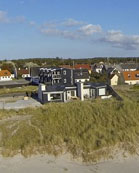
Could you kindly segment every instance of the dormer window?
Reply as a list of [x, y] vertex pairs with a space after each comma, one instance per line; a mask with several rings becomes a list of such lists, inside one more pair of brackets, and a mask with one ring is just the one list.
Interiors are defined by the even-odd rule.
[[129, 73], [128, 75], [129, 79], [131, 76]]

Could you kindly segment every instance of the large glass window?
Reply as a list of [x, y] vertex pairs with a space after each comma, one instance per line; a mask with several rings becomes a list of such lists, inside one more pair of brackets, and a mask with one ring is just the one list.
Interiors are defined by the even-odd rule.
[[61, 100], [61, 94], [50, 94], [51, 100]]

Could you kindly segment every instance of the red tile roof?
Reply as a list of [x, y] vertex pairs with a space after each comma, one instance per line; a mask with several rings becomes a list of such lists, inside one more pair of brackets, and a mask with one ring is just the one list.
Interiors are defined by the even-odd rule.
[[76, 69], [86, 69], [91, 70], [91, 66], [88, 64], [77, 64], [73, 67]]
[[5, 76], [11, 76], [11, 73], [7, 70], [1, 70], [0, 73], [0, 77]]
[[21, 75], [24, 74], [29, 74], [29, 70], [27, 69], [21, 69], [16, 72]]
[[63, 68], [72, 69], [73, 67], [69, 65], [62, 65], [59, 67]]
[[124, 79], [127, 80], [139, 80], [139, 70], [135, 70], [137, 71], [127, 71], [123, 72]]

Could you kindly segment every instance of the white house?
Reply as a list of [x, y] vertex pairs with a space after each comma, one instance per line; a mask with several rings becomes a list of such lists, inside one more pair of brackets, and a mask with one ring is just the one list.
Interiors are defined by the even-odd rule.
[[110, 84], [111, 86], [118, 85], [118, 81], [119, 77], [117, 74], [114, 74], [110, 76]]
[[8, 81], [12, 80], [12, 76], [10, 72], [7, 70], [1, 70], [0, 68], [0, 81]]
[[125, 82], [126, 83], [130, 85], [139, 84], [139, 70], [135, 70], [137, 71], [124, 71], [123, 74]]

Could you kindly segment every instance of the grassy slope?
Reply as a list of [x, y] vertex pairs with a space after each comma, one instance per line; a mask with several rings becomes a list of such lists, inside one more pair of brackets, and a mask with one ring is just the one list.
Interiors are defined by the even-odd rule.
[[13, 93], [26, 92], [36, 91], [38, 87], [36, 86], [21, 86], [23, 87], [18, 87], [12, 88], [8, 89], [10, 88], [4, 88], [0, 89], [0, 95], [5, 94]]
[[[92, 102], [88, 101], [83, 102], [77, 101], [69, 103], [54, 103], [45, 105], [39, 108], [31, 109], [27, 109], [16, 111], [1, 111], [0, 114], [1, 120], [6, 116], [14, 116], [18, 115], [22, 116], [27, 115], [34, 115], [29, 119], [20, 121], [8, 121], [1, 123], [0, 121], [0, 133], [1, 138], [0, 145], [2, 148], [2, 154], [7, 156], [16, 154], [16, 153], [20, 152], [24, 155], [27, 156], [36, 152], [45, 153], [58, 154], [67, 151], [78, 157], [82, 157], [86, 161], [95, 161], [109, 154], [109, 148], [118, 144], [122, 144], [122, 148], [129, 151], [129, 152], [134, 153], [138, 142], [139, 136], [139, 102], [137, 98], [139, 91], [135, 89], [130, 90], [129, 87], [123, 90], [118, 88], [117, 90], [124, 98], [124, 102], [119, 102], [113, 99], [109, 100], [97, 100]], [[131, 99], [129, 99], [131, 95], [129, 94], [133, 94]], [[104, 151], [103, 149], [107, 147]], [[131, 93], [128, 91], [132, 91]]]

